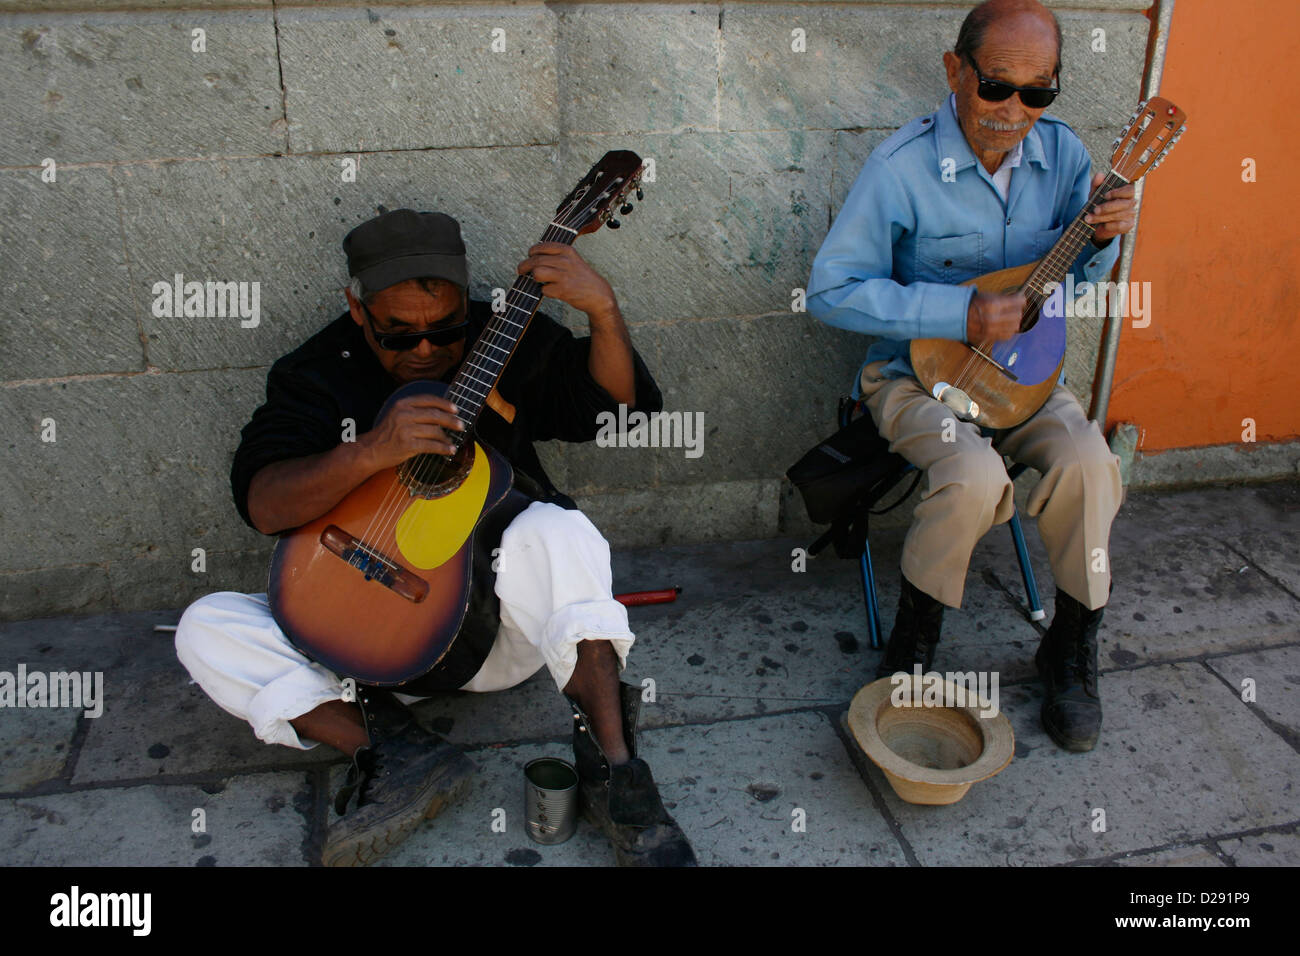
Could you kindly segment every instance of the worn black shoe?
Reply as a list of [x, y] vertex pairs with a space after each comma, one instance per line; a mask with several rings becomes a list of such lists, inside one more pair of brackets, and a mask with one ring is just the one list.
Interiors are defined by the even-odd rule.
[[624, 737], [631, 757], [626, 763], [611, 766], [590, 728], [586, 715], [572, 698], [568, 698], [574, 717], [574, 740], [575, 766], [578, 772], [582, 816], [603, 832], [612, 843], [618, 866], [657, 867], [690, 867], [699, 865], [689, 841], [663, 805], [648, 764], [637, 756], [636, 733], [641, 689], [619, 682]]
[[899, 605], [894, 627], [887, 642], [885, 653], [876, 670], [876, 679], [888, 677], [897, 672], [913, 673], [915, 665], [920, 664], [923, 673], [931, 670], [935, 650], [939, 642], [945, 606], [913, 585], [901, 575], [901, 583]]
[[[411, 711], [384, 690], [362, 686], [358, 694], [371, 744], [356, 751], [345, 782], [334, 799], [334, 810], [342, 817], [330, 826], [321, 855], [325, 866], [366, 866], [404, 841], [424, 819], [433, 818], [468, 789], [475, 767], [459, 748], [419, 725]], [[347, 809], [355, 794], [355, 807]]]
[[1098, 688], [1098, 631], [1105, 609], [1090, 610], [1058, 588], [1056, 594], [1056, 612], [1050, 628], [1040, 643], [1034, 662], [1046, 689], [1041, 714], [1044, 729], [1060, 747], [1072, 752], [1086, 752], [1093, 749], [1099, 736], [1102, 720], [1102, 711]]

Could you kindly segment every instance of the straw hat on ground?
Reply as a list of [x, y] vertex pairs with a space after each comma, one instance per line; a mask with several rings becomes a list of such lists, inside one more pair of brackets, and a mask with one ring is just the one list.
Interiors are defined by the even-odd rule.
[[[895, 684], [895, 677], [882, 678], [865, 686], [855, 695], [847, 715], [847, 723], [862, 750], [882, 770], [900, 798], [910, 803], [936, 805], [957, 803], [974, 783], [995, 775], [1009, 764], [1014, 754], [1014, 735], [1009, 721], [1000, 711], [992, 716], [981, 716], [990, 710], [988, 702], [975, 699], [975, 693], [943, 679], [944, 702], [965, 702], [965, 706], [921, 706], [922, 692], [914, 674], [903, 674], [906, 684]], [[900, 700], [910, 705], [898, 706]]]

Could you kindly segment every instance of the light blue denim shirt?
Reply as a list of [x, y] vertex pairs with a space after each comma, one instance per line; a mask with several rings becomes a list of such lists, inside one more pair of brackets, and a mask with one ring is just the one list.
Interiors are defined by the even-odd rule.
[[[946, 106], [899, 129], [870, 154], [814, 261], [806, 299], [810, 314], [829, 325], [880, 337], [868, 350], [865, 363], [889, 360], [882, 373], [889, 378], [914, 374], [908, 355], [912, 338], [945, 338], [965, 341], [968, 305], [976, 290], [956, 284], [1001, 268], [1023, 265], [1042, 257], [1082, 208], [1090, 194], [1091, 161], [1079, 137], [1062, 121], [1043, 114], [1023, 139], [1022, 163], [1012, 171], [1007, 201], [1003, 201], [985, 167], [977, 161], [958, 124], [953, 95]], [[1112, 239], [1102, 250], [1089, 243], [1072, 266], [1076, 284], [1106, 279], [1118, 256], [1119, 244]], [[942, 181], [946, 164], [956, 181]], [[851, 394], [860, 395], [856, 377]]]

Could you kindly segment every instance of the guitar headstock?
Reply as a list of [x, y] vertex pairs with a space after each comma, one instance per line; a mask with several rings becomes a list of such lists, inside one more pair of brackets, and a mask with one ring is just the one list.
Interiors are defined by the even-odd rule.
[[1140, 103], [1133, 116], [1113, 143], [1112, 170], [1131, 184], [1160, 164], [1186, 129], [1184, 112], [1171, 102], [1161, 97], [1155, 97]]
[[636, 153], [625, 150], [607, 152], [558, 206], [554, 223], [579, 235], [594, 232], [607, 222], [611, 228], [619, 228], [619, 220], [611, 218], [616, 210], [624, 216], [633, 210], [628, 198], [634, 190], [638, 200], [642, 199], [641, 178], [644, 167], [641, 159]]

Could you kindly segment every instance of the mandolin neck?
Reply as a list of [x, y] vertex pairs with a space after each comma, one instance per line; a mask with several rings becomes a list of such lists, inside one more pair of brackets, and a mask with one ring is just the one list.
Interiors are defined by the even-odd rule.
[[1044, 290], [1050, 283], [1063, 283], [1073, 263], [1085, 246], [1093, 237], [1095, 227], [1083, 220], [1101, 201], [1100, 197], [1126, 183], [1124, 178], [1112, 170], [1088, 199], [1083, 208], [1044, 257], [1036, 265], [1021, 288], [1032, 306], [1038, 307], [1046, 297]]

